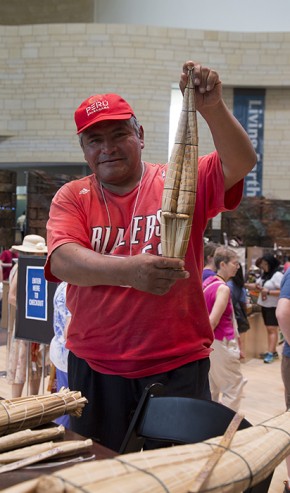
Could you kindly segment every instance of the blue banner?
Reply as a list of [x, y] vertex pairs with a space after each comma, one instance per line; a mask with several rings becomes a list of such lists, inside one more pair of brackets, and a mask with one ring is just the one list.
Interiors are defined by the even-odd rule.
[[26, 287], [25, 318], [30, 319], [46, 321], [47, 319], [47, 282], [44, 277], [44, 268], [36, 266], [33, 267], [27, 266], [26, 277]]
[[265, 97], [265, 89], [234, 89], [234, 114], [235, 116], [244, 128], [249, 136], [257, 155], [257, 163], [251, 172], [245, 177], [244, 196], [251, 197], [262, 196], [263, 164], [264, 125]]

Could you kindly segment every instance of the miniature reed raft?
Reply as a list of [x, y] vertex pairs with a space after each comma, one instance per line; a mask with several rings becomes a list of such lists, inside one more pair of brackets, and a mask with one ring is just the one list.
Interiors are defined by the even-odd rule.
[[224, 453], [199, 491], [195, 485], [195, 480], [203, 469], [209, 457], [220, 444], [221, 438], [214, 438], [198, 444], [179, 446], [118, 456], [114, 459], [110, 459], [83, 464], [60, 470], [49, 476], [43, 476], [39, 478], [5, 490], [6, 493], [44, 493], [50, 491], [57, 493], [74, 493], [78, 492], [97, 493], [115, 493], [119, 492], [134, 493], [169, 493], [207, 492], [216, 493], [240, 493], [250, 486], [260, 482], [269, 475], [290, 452], [290, 412], [288, 411], [261, 424], [243, 430], [237, 431], [230, 445]]
[[193, 81], [193, 65], [188, 65], [188, 81], [184, 93], [182, 109], [178, 125], [175, 141], [169, 162], [164, 187], [162, 199], [161, 232], [161, 238], [162, 252], [163, 256], [171, 257], [184, 258], [186, 253], [191, 230], [192, 220], [195, 206], [197, 181], [198, 159], [198, 145], [197, 124], [195, 102], [195, 89]]

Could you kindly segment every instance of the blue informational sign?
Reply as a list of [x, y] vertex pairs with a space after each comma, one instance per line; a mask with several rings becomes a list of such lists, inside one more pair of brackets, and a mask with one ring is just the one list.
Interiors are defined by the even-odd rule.
[[257, 162], [254, 168], [248, 174], [245, 178], [244, 196], [251, 197], [262, 196], [263, 164], [264, 125], [265, 93], [265, 89], [234, 89], [234, 114], [235, 116], [244, 128], [249, 136], [257, 155]]
[[53, 325], [53, 299], [57, 283], [47, 282], [44, 277], [44, 267], [46, 259], [44, 256], [27, 255], [23, 256], [20, 254], [18, 262], [17, 302], [17, 306], [15, 328], [15, 338], [43, 344], [49, 345], [54, 334]]
[[47, 321], [47, 282], [44, 277], [44, 268], [41, 266], [27, 266], [26, 271], [26, 290], [25, 313], [25, 317], [28, 319]]

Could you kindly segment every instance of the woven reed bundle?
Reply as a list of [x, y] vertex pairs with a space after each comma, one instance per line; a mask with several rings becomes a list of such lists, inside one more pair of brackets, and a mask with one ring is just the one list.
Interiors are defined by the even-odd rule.
[[21, 486], [7, 489], [5, 493], [45, 493], [49, 491], [56, 493], [74, 493], [84, 491], [94, 493], [116, 493], [122, 491], [129, 493], [162, 493], [166, 492], [175, 493], [201, 492], [222, 493], [239, 493], [251, 485], [259, 483], [263, 479], [267, 477], [290, 452], [290, 415], [289, 411], [258, 425], [237, 432], [232, 441], [231, 445], [221, 458], [200, 490], [196, 489], [194, 482], [207, 462], [210, 456], [218, 446], [222, 438], [218, 437], [198, 444], [180, 446], [119, 456], [113, 459], [78, 465], [58, 471], [51, 476], [44, 476], [35, 481], [28, 481], [26, 490], [24, 482]]
[[161, 237], [162, 251], [163, 255], [169, 257], [184, 258], [187, 248], [190, 235], [196, 197], [197, 174], [198, 162], [198, 144], [197, 125], [195, 103], [195, 88], [193, 82], [193, 65], [188, 65], [188, 81], [184, 93], [182, 109], [177, 129], [175, 141], [171, 155], [165, 180], [162, 202], [161, 231]]
[[91, 439], [84, 440], [78, 440], [59, 442], [58, 443], [52, 442], [47, 442], [16, 450], [2, 454], [0, 458], [2, 465], [0, 465], [0, 474], [23, 468], [35, 463], [55, 457], [65, 457], [79, 455], [77, 454], [89, 451], [92, 447], [93, 443]]
[[87, 402], [86, 398], [81, 396], [81, 392], [71, 390], [62, 388], [59, 392], [51, 394], [22, 397], [9, 400], [0, 400], [0, 436], [8, 434], [28, 428], [33, 428], [51, 421], [65, 414], [70, 414], [76, 416], [81, 416], [82, 409]]
[[[63, 441], [59, 442], [47, 441], [32, 445], [5, 452], [0, 454], [0, 465], [5, 464], [9, 464], [39, 454], [57, 447], [60, 449], [58, 456], [74, 455], [80, 451], [86, 450], [92, 447], [92, 440], [88, 439], [86, 440]], [[1, 466], [0, 471], [1, 473]]]
[[19, 432], [12, 433], [8, 435], [0, 437], [0, 452], [10, 451], [22, 447], [37, 443], [42, 443], [46, 441], [57, 439], [63, 437], [65, 433], [65, 428], [61, 425], [44, 429], [36, 430], [27, 429]]

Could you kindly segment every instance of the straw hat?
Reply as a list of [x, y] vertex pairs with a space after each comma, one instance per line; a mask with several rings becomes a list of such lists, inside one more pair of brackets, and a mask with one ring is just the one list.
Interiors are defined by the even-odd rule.
[[13, 245], [12, 248], [17, 251], [29, 253], [47, 253], [47, 248], [46, 243], [44, 238], [38, 235], [32, 235], [26, 235], [23, 240], [22, 245]]

